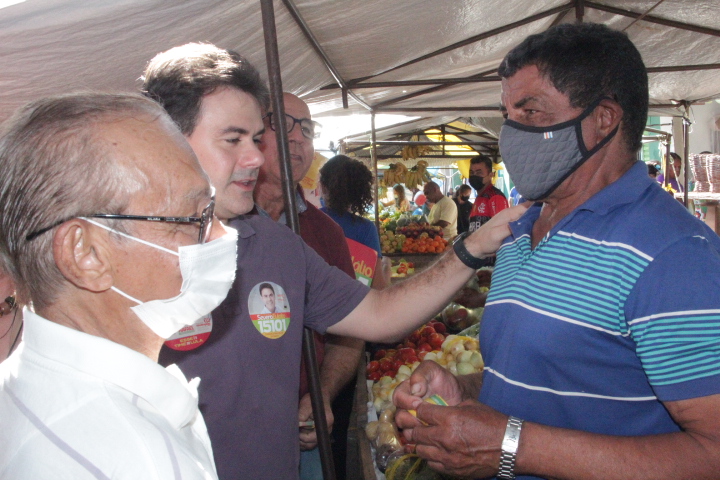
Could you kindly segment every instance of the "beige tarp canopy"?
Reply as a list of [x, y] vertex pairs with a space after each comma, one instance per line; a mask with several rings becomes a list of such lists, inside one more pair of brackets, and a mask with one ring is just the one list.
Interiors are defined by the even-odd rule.
[[[365, 112], [399, 112], [416, 115], [424, 119], [496, 116], [500, 89], [495, 70], [506, 52], [529, 34], [540, 32], [557, 23], [577, 21], [600, 22], [626, 32], [638, 46], [650, 71], [650, 94], [654, 114], [683, 114], [685, 109], [672, 107], [682, 100], [691, 103], [720, 96], [720, 2], [696, 0], [605, 0], [594, 2], [582, 0], [480, 0], [446, 1], [406, 0], [276, 0], [275, 9], [284, 89], [304, 95], [318, 116]], [[145, 63], [157, 52], [191, 41], [211, 42], [243, 53], [265, 74], [265, 56], [259, 0], [196, 0], [174, 1], [144, 0], [31, 0], [0, 0], [0, 21], [0, 119], [6, 118], [18, 105], [42, 96], [81, 89], [134, 91]], [[427, 124], [442, 124], [438, 119], [430, 119]]]

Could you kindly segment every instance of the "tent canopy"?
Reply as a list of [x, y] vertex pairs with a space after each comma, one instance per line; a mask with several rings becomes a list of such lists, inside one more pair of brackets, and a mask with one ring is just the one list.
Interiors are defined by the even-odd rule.
[[[399, 112], [427, 117], [440, 116], [448, 118], [498, 116], [500, 83], [495, 71], [506, 53], [528, 35], [542, 31], [557, 23], [574, 21], [599, 22], [627, 32], [641, 52], [650, 73], [650, 94], [653, 114], [678, 115], [684, 111], [673, 107], [678, 101], [699, 102], [720, 96], [720, 2], [696, 0], [539, 0], [531, 2], [515, 0], [467, 0], [462, 2], [359, 0], [275, 0], [275, 12], [284, 89], [304, 96], [318, 117], [361, 112]], [[156, 53], [191, 41], [210, 42], [242, 53], [265, 75], [265, 56], [259, 0], [188, 0], [181, 2], [150, 0], [0, 0], [0, 21], [0, 54], [2, 61], [0, 100], [0, 120], [7, 118], [14, 109], [28, 101], [48, 95], [80, 90], [136, 91], [143, 67]], [[428, 123], [441, 124], [435, 117]]]

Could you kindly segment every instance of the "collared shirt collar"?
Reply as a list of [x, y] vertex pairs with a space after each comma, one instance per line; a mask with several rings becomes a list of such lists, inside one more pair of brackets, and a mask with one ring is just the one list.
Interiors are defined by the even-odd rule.
[[179, 368], [175, 365], [164, 368], [144, 355], [129, 348], [106, 339], [81, 332], [45, 319], [25, 308], [23, 312], [25, 327], [23, 338], [23, 347], [42, 357], [70, 367], [105, 382], [113, 384], [143, 399], [155, 408], [158, 414], [164, 416], [172, 426], [178, 430], [194, 421], [199, 413], [197, 386], [199, 382], [197, 378], [188, 383]]
[[637, 161], [617, 180], [604, 188], [578, 208], [592, 211], [600, 215], [604, 215], [615, 208], [619, 206], [632, 203], [638, 200], [645, 190], [657, 182], [647, 174], [647, 167], [645, 163], [641, 161]]
[[[557, 225], [553, 228], [553, 232], [572, 218], [578, 211], [583, 210], [591, 211], [599, 215], [605, 215], [616, 207], [637, 201], [644, 191], [657, 182], [648, 176], [645, 163], [637, 160], [620, 178], [597, 193], [569, 214]], [[542, 203], [537, 202], [527, 210], [520, 219], [510, 224], [513, 237], [517, 238], [524, 234], [531, 235], [533, 225], [539, 216], [542, 208]]]

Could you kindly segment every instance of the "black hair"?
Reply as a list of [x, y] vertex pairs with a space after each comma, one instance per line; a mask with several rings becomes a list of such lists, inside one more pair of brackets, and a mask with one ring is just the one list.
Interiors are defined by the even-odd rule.
[[471, 162], [470, 160], [471, 165], [481, 164], [485, 164], [487, 168], [491, 171], [493, 171], [493, 162], [491, 158], [485, 155], [480, 154], [471, 158]]
[[469, 185], [465, 184], [463, 184], [458, 187], [458, 194], [464, 191], [471, 191], [472, 189]]
[[360, 161], [343, 155], [338, 155], [328, 160], [320, 170], [320, 179], [328, 208], [341, 215], [348, 211], [361, 216], [373, 202], [372, 190], [373, 176], [368, 167]]
[[262, 290], [266, 289], [270, 289], [274, 294], [275, 292], [273, 286], [269, 283], [265, 282], [261, 284], [260, 285], [258, 291], [261, 295]]
[[555, 26], [540, 34], [531, 35], [506, 55], [498, 70], [501, 77], [510, 78], [519, 70], [530, 65], [535, 65], [543, 76], [561, 93], [569, 98], [570, 105], [576, 108], [585, 108], [602, 96], [608, 96], [618, 103], [623, 111], [622, 128], [627, 148], [634, 153], [641, 148], [642, 135], [647, 121], [648, 102], [648, 81], [647, 72], [639, 52], [625, 33], [613, 30], [604, 25], [588, 23], [571, 23]]
[[150, 61], [141, 78], [143, 82], [142, 93], [161, 104], [180, 128], [184, 135], [191, 135], [195, 128], [203, 97], [222, 87], [232, 87], [249, 94], [257, 101], [261, 110], [266, 111], [269, 106], [269, 91], [256, 68], [236, 52], [222, 49], [210, 44], [191, 43], [183, 46], [177, 47], [157, 55]]

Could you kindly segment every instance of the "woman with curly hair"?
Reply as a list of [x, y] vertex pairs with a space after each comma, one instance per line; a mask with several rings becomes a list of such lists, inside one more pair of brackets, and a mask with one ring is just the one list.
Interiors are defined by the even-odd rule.
[[372, 188], [373, 176], [370, 171], [362, 162], [343, 155], [337, 155], [326, 162], [320, 170], [320, 178], [325, 206], [321, 210], [328, 215], [342, 227], [346, 237], [354, 240], [376, 250], [379, 257], [381, 252], [378, 232], [373, 222], [366, 219], [361, 216], [373, 203]]

